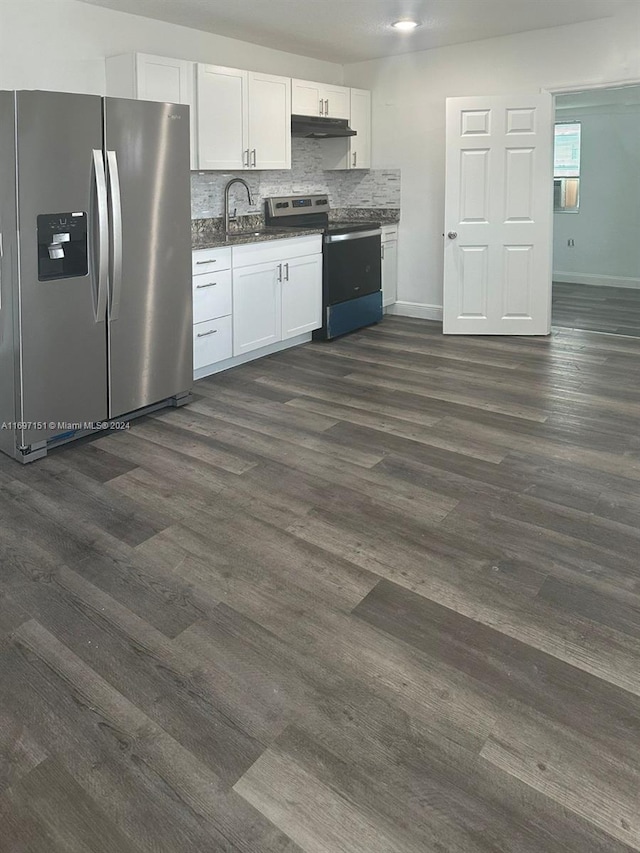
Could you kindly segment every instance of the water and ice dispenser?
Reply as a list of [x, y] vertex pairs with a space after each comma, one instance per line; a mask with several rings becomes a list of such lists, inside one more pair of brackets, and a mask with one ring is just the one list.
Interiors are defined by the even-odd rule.
[[44, 281], [86, 276], [89, 270], [87, 223], [87, 212], [70, 212], [68, 213], [42, 214], [37, 216], [38, 260], [38, 279]]

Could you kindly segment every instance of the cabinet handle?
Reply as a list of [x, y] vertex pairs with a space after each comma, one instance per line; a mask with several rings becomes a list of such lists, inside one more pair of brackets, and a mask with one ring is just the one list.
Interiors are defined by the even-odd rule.
[[353, 167], [355, 168], [357, 165], [357, 152], [354, 152], [353, 155]]
[[381, 257], [384, 261], [385, 255], [385, 248], [384, 244], [381, 244]]
[[329, 101], [327, 98], [325, 101], [325, 116], [329, 116]]
[[289, 264], [288, 262], [284, 264], [285, 276], [285, 281], [289, 281]]
[[256, 149], [254, 148], [251, 155], [252, 159], [251, 166], [255, 168], [257, 164], [257, 156]]
[[208, 260], [196, 261], [196, 265], [203, 265], [217, 262], [217, 260], [213, 259]]
[[243, 166], [247, 168], [251, 167], [250, 166], [250, 151], [251, 150], [247, 149], [243, 151]]
[[200, 338], [212, 335], [213, 334], [217, 333], [218, 329], [214, 329], [204, 333], [197, 333], [197, 337]]
[[324, 115], [324, 101], [321, 97], [319, 100], [319, 115], [322, 116]]
[[283, 280], [283, 266], [282, 264], [278, 264], [278, 276], [277, 281], [281, 283]]
[[217, 282], [211, 282], [213, 283], [200, 284], [196, 286], [196, 289], [202, 289], [212, 287], [217, 285]]

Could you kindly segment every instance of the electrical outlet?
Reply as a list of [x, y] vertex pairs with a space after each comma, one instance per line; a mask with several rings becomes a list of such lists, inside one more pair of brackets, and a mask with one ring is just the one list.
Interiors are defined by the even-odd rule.
[[568, 247], [573, 248], [575, 247], [575, 243], [574, 238], [569, 238], [567, 242]]

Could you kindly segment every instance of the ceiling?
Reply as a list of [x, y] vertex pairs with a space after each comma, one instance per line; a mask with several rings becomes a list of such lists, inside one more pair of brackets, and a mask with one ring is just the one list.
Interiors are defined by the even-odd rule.
[[[609, 16], [625, 5], [638, 7], [640, 0], [81, 0], [87, 3], [190, 27], [280, 50], [343, 64], [532, 30], [586, 21]], [[421, 26], [411, 34], [399, 33], [389, 28], [390, 23], [405, 16], [420, 21]]]

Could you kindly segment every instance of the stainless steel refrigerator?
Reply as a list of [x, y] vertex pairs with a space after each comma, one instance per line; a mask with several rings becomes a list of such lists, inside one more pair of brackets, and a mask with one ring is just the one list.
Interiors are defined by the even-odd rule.
[[25, 463], [41, 457], [54, 445], [161, 403], [180, 405], [188, 400], [193, 377], [189, 146], [189, 114], [186, 106], [61, 93], [21, 91], [0, 94], [0, 450]]

